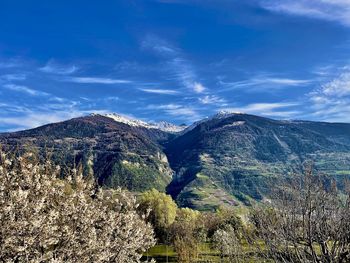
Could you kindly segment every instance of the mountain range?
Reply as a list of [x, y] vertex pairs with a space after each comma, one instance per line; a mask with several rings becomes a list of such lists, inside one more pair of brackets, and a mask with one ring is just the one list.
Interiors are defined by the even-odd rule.
[[66, 166], [82, 163], [86, 173], [92, 174], [100, 184], [106, 187], [124, 187], [135, 192], [140, 192], [154, 188], [172, 195], [179, 205], [202, 210], [213, 210], [220, 204], [239, 205], [250, 205], [255, 202], [267, 200], [274, 187], [285, 179], [293, 178], [294, 174], [302, 172], [305, 162], [312, 162], [315, 169], [337, 179], [341, 186], [344, 179], [350, 177], [350, 124], [303, 121], [282, 121], [241, 113], [222, 112], [188, 126], [183, 125], [179, 126], [165, 122], [150, 123], [116, 114], [94, 114], [23, 131], [0, 134], [0, 142], [6, 149], [29, 148], [35, 149], [42, 155], [46, 152], [51, 152], [53, 161]]

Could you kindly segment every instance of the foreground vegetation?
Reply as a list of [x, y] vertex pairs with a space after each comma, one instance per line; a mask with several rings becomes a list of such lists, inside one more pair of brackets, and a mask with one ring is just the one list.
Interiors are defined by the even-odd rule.
[[144, 252], [155, 244], [151, 225], [146, 223], [136, 210], [136, 200], [126, 192], [121, 190], [107, 191], [97, 187], [91, 178], [84, 180], [80, 169], [69, 170], [65, 179], [59, 179], [60, 167], [54, 166], [48, 162], [41, 164], [33, 154], [27, 154], [20, 157], [9, 157], [1, 152], [0, 160], [0, 262], [53, 262], [57, 263], [62, 262], [138, 262]]
[[350, 188], [348, 183], [340, 192], [333, 180], [323, 175], [315, 175], [310, 167], [303, 176], [295, 176], [283, 186], [277, 188], [269, 201], [249, 210], [243, 220], [232, 207], [221, 206], [214, 212], [201, 212], [177, 206], [170, 196], [153, 189], [135, 197], [130, 193], [120, 189], [116, 190], [103, 189], [97, 186], [91, 176], [83, 177], [83, 169], [79, 167], [65, 170], [47, 161], [43, 161], [29, 152], [19, 156], [0, 153], [0, 262], [139, 262], [143, 261], [174, 262], [322, 262], [333, 263], [350, 262]]
[[[221, 207], [214, 213], [202, 213], [186, 208], [176, 208], [176, 204], [166, 195], [155, 190], [144, 193], [140, 199], [141, 207], [151, 209], [149, 220], [155, 227], [155, 233], [160, 243], [170, 245], [173, 250], [169, 255], [173, 257], [176, 252], [177, 259], [181, 262], [319, 262], [350, 262], [350, 184], [346, 183], [343, 191], [339, 191], [334, 180], [324, 175], [314, 175], [310, 165], [303, 176], [296, 176], [284, 185], [275, 189], [269, 204], [261, 204], [257, 207], [250, 209], [246, 220], [242, 221], [231, 208]], [[147, 256], [154, 255], [159, 257], [161, 253], [152, 249]]]

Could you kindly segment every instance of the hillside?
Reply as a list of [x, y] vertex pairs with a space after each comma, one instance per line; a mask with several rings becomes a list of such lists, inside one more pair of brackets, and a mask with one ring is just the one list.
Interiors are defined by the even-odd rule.
[[293, 174], [301, 171], [305, 161], [313, 161], [315, 168], [336, 178], [341, 182], [344, 178], [350, 176], [350, 124], [301, 121], [280, 121], [246, 114], [220, 113], [212, 117], [202, 120], [185, 129], [168, 123], [150, 124], [132, 119], [126, 119], [120, 115], [93, 115], [47, 125], [30, 130], [0, 135], [0, 142], [7, 147], [13, 147], [24, 144], [37, 147], [42, 151], [54, 148], [54, 159], [61, 163], [77, 163], [81, 161], [89, 172], [93, 173], [101, 185], [114, 188], [121, 186], [133, 191], [143, 191], [153, 187], [171, 194], [180, 205], [205, 210], [215, 208], [218, 204], [249, 205], [253, 202], [265, 200], [271, 192], [274, 185], [286, 178], [291, 178]]
[[121, 122], [117, 122], [110, 118], [100, 115], [93, 115], [85, 117], [77, 118], [62, 122], [47, 125], [34, 129], [19, 132], [2, 134], [0, 137], [0, 143], [9, 148], [26, 145], [30, 147], [38, 148], [41, 152], [54, 150], [53, 158], [61, 164], [69, 164], [82, 162], [85, 166], [88, 172], [92, 172], [100, 184], [109, 187], [114, 187], [122, 186], [134, 191], [143, 191], [153, 187], [163, 191], [171, 180], [172, 176], [172, 171], [163, 152], [160, 142], [168, 140], [174, 135], [155, 129], [150, 129], [140, 126], [132, 126]]
[[242, 204], [250, 204], [252, 200], [263, 200], [271, 191], [271, 186], [284, 178], [302, 170], [304, 162], [310, 160], [314, 162], [315, 168], [340, 178], [344, 175], [349, 175], [350, 147], [349, 143], [350, 135], [350, 124], [337, 124], [309, 122], [278, 121], [251, 115], [241, 114], [219, 114], [209, 119], [200, 122], [187, 132], [168, 143], [166, 153], [171, 164], [177, 175], [167, 189], [181, 204], [196, 208], [211, 208], [218, 203]]

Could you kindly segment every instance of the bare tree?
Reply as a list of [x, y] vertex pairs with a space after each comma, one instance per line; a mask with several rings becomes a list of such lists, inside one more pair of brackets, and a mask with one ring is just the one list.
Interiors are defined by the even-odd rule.
[[229, 262], [244, 262], [240, 260], [243, 258], [242, 246], [236, 230], [230, 225], [229, 225], [223, 229], [218, 229], [214, 234], [212, 239], [213, 239], [214, 248], [215, 248], [220, 252], [220, 256], [222, 263], [224, 259], [224, 258], [228, 256]]
[[261, 239], [264, 243], [262, 250], [277, 262], [308, 262], [331, 263], [350, 262], [350, 192], [347, 187], [342, 193], [337, 188], [335, 181], [330, 179], [324, 175], [314, 175], [312, 168], [308, 167], [303, 176], [295, 176], [293, 180], [280, 189], [272, 202], [272, 206], [258, 209], [253, 212], [250, 218], [256, 228], [258, 240]]

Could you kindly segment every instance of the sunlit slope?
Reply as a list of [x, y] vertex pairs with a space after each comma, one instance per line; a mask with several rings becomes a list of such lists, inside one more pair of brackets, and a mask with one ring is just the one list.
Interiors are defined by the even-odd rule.
[[25, 144], [31, 147], [38, 147], [42, 153], [46, 151], [53, 151], [53, 158], [63, 164], [71, 165], [82, 162], [88, 171], [93, 174], [101, 185], [115, 188], [119, 186], [127, 188], [133, 191], [141, 191], [153, 188], [153, 187], [164, 191], [166, 186], [171, 180], [172, 172], [168, 164], [167, 159], [163, 152], [159, 142], [167, 140], [174, 135], [155, 129], [149, 129], [142, 127], [136, 127], [115, 121], [110, 118], [98, 115], [76, 118], [63, 122], [46, 125], [38, 128], [21, 132], [4, 134], [0, 137], [1, 143], [13, 148], [18, 146], [22, 147]]
[[333, 176], [349, 175], [350, 159], [350, 148], [348, 142], [350, 141], [349, 124], [339, 124], [287, 121], [278, 121], [251, 115], [241, 114], [230, 114], [223, 116], [217, 116], [201, 122], [191, 130], [173, 140], [167, 145], [166, 152], [172, 167], [176, 173], [176, 177], [168, 187], [168, 192], [182, 204], [188, 206], [198, 208], [212, 208], [219, 203], [236, 204], [250, 204], [253, 200], [261, 201], [271, 193], [271, 187], [286, 176], [293, 176], [293, 172], [301, 172], [305, 160], [312, 160], [315, 164], [315, 168], [326, 172]]

